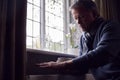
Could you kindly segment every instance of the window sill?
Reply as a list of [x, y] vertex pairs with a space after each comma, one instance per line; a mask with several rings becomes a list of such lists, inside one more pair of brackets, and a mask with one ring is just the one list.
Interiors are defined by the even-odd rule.
[[61, 56], [59, 55], [63, 56], [76, 57], [76, 55], [68, 54], [63, 53], [59, 52], [56, 52], [44, 50], [32, 49], [27, 48], [27, 53], [32, 53], [45, 54], [52, 55]]

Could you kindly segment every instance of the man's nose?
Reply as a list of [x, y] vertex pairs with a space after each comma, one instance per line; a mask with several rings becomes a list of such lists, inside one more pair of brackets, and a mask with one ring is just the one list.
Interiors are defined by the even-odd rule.
[[78, 18], [76, 21], [77, 24], [80, 24], [81, 22]]

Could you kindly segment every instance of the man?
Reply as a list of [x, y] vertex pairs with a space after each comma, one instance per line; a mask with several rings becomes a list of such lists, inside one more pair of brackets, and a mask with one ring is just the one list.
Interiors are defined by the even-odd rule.
[[88, 72], [88, 70], [92, 70], [91, 71], [94, 76], [96, 80], [120, 80], [120, 32], [120, 26], [114, 22], [112, 21], [106, 21], [102, 18], [100, 17], [95, 4], [92, 0], [80, 0], [76, 2], [71, 6], [71, 12], [73, 16], [73, 17], [78, 24], [81, 29], [82, 29], [83, 33], [80, 40], [80, 56], [72, 60], [70, 60], [62, 62], [48, 62], [37, 64], [41, 67], [45, 68], [62, 69], [78, 69], [80, 73], [80, 74], [84, 74]]

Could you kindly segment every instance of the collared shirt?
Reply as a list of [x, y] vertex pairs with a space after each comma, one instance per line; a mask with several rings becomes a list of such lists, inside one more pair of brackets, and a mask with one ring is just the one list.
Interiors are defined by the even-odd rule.
[[80, 55], [82, 55], [88, 53], [88, 51], [92, 50], [93, 48], [93, 41], [96, 33], [101, 23], [105, 21], [104, 20], [103, 18], [98, 18], [92, 23], [91, 24], [89, 27], [92, 28], [87, 32], [83, 32], [80, 40]]

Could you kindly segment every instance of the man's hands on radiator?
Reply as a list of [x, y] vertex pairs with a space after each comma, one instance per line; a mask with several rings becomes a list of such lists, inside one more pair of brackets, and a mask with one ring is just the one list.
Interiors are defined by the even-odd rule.
[[53, 61], [40, 63], [36, 64], [37, 65], [42, 68], [46, 68], [57, 69], [66, 69], [64, 68], [68, 67], [69, 64], [72, 64], [72, 60], [66, 60], [68, 61], [59, 62], [55, 62]]

